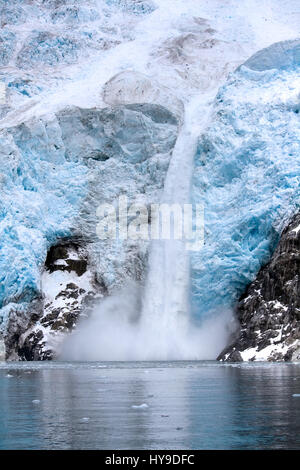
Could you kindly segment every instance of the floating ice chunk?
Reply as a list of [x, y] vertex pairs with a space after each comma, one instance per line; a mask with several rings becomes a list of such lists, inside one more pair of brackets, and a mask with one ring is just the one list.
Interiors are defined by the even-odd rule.
[[88, 417], [83, 417], [83, 419], [82, 417], [80, 421], [82, 422], [86, 422], [90, 420], [90, 418]]
[[36, 399], [31, 401], [33, 402], [31, 403], [35, 404], [39, 404], [40, 402], [40, 400]]
[[6, 377], [9, 378], [13, 377], [13, 375], [9, 374], [7, 374]]
[[145, 404], [137, 405], [132, 405], [132, 408], [135, 409], [147, 409], [148, 407], [148, 405], [144, 403]]
[[300, 394], [294, 394], [291, 396], [296, 397], [300, 397]]

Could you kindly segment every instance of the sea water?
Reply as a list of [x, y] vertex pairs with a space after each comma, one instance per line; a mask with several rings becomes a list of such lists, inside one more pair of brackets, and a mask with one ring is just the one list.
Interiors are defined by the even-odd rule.
[[222, 364], [214, 361], [196, 362], [116, 362], [90, 363], [36, 362], [0, 363], [0, 449], [300, 449], [300, 364], [288, 363], [266, 363]]

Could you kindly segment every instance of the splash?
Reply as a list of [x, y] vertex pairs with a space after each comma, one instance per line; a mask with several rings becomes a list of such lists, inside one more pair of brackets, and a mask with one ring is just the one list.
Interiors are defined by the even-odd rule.
[[[123, 70], [134, 70], [147, 75], [165, 85], [185, 104], [185, 113], [182, 127], [178, 136], [167, 175], [161, 202], [183, 204], [190, 201], [190, 188], [194, 157], [199, 136], [204, 133], [210, 118], [213, 100], [218, 88], [224, 83], [228, 74], [232, 71], [256, 50], [279, 40], [293, 37], [295, 29], [287, 27], [278, 14], [279, 2], [275, 13], [267, 12], [271, 21], [266, 22], [258, 3], [254, 0], [249, 7], [231, 2], [221, 8], [219, 2], [209, 2], [206, 7], [195, 2], [179, 1], [159, 2], [159, 8], [136, 28], [136, 40], [132, 43], [122, 45], [109, 55], [104, 63], [94, 68], [87, 84], [98, 83], [97, 94], [107, 80]], [[189, 254], [185, 247], [185, 240], [152, 241], [150, 248], [148, 271], [145, 286], [130, 286], [104, 300], [66, 341], [61, 355], [62, 359], [89, 360], [160, 360], [215, 359], [226, 343], [235, 326], [231, 310], [216, 312], [200, 325], [195, 323], [190, 314], [190, 265]], [[69, 89], [66, 97], [72, 96]], [[214, 21], [204, 19], [213, 17]], [[116, 63], [120, 65], [116, 71]], [[92, 99], [97, 95], [89, 95]]]
[[[180, 360], [215, 359], [220, 351], [225, 347], [235, 325], [232, 312], [226, 311], [207, 320], [202, 325], [196, 325], [190, 317], [189, 304], [189, 287], [190, 272], [189, 253], [186, 247], [186, 240], [174, 240], [153, 240], [150, 247], [149, 266], [145, 287], [131, 284], [122, 290], [107, 298], [96, 307], [88, 320], [82, 322], [77, 329], [64, 343], [60, 358], [66, 360], [119, 360], [123, 361], [144, 360]], [[202, 97], [196, 96], [186, 109], [184, 124], [179, 134], [167, 175], [161, 202], [170, 204], [177, 203], [189, 203], [191, 177], [198, 136], [205, 128], [209, 119], [214, 90]]]
[[232, 317], [232, 312], [228, 311], [208, 320], [198, 328], [190, 323], [185, 329], [179, 329], [179, 323], [174, 322], [169, 327], [165, 326], [159, 331], [141, 319], [141, 300], [142, 290], [140, 286], [132, 284], [127, 286], [121, 291], [105, 299], [100, 305], [96, 307], [89, 319], [81, 322], [75, 332], [69, 336], [63, 344], [59, 359], [75, 361], [112, 361], [179, 360], [213, 360], [226, 345], [233, 328]]

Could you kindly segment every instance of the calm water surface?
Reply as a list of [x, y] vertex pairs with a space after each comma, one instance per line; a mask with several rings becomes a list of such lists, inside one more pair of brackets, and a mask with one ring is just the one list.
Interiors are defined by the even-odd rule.
[[[0, 449], [271, 449], [300, 449], [300, 395], [300, 364], [287, 363], [283, 364], [260, 363], [226, 365], [214, 362], [132, 363], [64, 363], [56, 362], [40, 363], [0, 363]], [[133, 408], [146, 403], [147, 408]]]

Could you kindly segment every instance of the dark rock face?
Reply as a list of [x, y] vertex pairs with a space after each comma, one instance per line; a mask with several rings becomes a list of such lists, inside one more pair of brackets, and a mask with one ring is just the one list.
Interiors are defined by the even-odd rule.
[[[86, 272], [87, 268], [87, 261], [84, 259], [69, 259], [68, 255], [68, 251], [69, 245], [59, 245], [57, 246], [52, 246], [48, 252], [45, 264], [46, 267], [51, 273], [57, 270], [68, 271], [68, 272], [75, 271], [79, 277]], [[65, 265], [55, 263], [60, 260], [65, 260]], [[75, 246], [72, 247], [76, 250]]]
[[10, 316], [10, 324], [6, 339], [6, 345], [7, 359], [32, 360], [39, 361], [53, 359], [65, 334], [74, 329], [80, 317], [88, 315], [97, 298], [101, 297], [106, 293], [105, 286], [96, 280], [96, 275], [89, 264], [85, 249], [73, 241], [63, 240], [62, 242], [50, 248], [47, 255], [44, 272], [42, 276], [42, 298], [31, 303], [29, 319], [25, 324], [13, 323], [25, 317], [19, 313]]
[[298, 213], [284, 230], [276, 249], [269, 263], [260, 270], [256, 278], [248, 287], [245, 293], [240, 299], [237, 309], [237, 314], [240, 324], [240, 331], [236, 334], [231, 343], [220, 355], [217, 359], [223, 361], [260, 360], [279, 361], [300, 360], [300, 213]]

